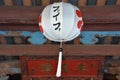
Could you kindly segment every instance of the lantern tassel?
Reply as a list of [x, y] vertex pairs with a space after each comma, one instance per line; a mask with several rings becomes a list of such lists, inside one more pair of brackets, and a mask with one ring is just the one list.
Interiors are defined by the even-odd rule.
[[61, 75], [62, 63], [62, 48], [59, 49], [59, 54], [58, 63], [56, 75], [56, 77], [60, 77]]

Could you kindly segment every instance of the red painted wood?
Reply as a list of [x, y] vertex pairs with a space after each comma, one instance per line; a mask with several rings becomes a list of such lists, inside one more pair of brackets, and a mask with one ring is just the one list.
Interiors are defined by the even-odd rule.
[[[62, 65], [62, 76], [65, 77], [69, 76], [74, 77], [78, 77], [82, 76], [87, 77], [96, 77], [98, 72], [98, 64], [99, 64], [98, 60], [86, 59], [81, 59], [77, 60], [63, 60]], [[54, 77], [56, 73], [57, 66], [57, 62], [59, 61], [55, 60], [28, 60], [27, 63], [28, 75], [35, 76], [48, 77], [46, 76], [50, 77], [50, 76]]]
[[104, 57], [100, 56], [102, 57], [95, 56], [89, 57], [91, 56], [87, 57], [83, 56], [82, 57], [78, 56], [73, 56], [69, 57], [69, 56], [64, 57], [62, 65], [62, 77], [59, 78], [55, 77], [56, 70], [57, 66], [57, 59], [53, 59], [55, 58], [55, 56], [51, 56], [51, 58], [49, 57], [50, 58], [43, 56], [45, 57], [37, 56], [21, 56], [20, 58], [21, 64], [22, 76], [23, 80], [29, 79], [28, 80], [34, 79], [41, 80], [41, 79], [44, 80], [49, 80], [47, 79], [56, 80], [62, 80], [60, 79], [67, 80], [77, 80], [81, 79], [80, 80], [84, 79], [87, 80], [91, 80], [92, 77], [95, 80], [102, 80], [103, 75], [104, 63]]

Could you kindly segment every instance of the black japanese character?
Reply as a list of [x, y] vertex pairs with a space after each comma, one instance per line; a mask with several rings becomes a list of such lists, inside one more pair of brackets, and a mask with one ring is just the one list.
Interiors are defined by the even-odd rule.
[[53, 6], [53, 8], [55, 8], [54, 12], [59, 11], [59, 7], [61, 6]]
[[57, 16], [61, 13], [58, 13], [52, 17], [55, 17], [56, 22], [57, 20]]
[[53, 26], [58, 26], [54, 29], [57, 30], [59, 29], [60, 32], [60, 24], [61, 26], [60, 22], [57, 23], [53, 24]]

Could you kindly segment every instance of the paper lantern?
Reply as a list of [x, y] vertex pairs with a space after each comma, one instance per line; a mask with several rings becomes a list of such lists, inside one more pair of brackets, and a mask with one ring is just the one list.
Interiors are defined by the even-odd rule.
[[39, 24], [41, 32], [45, 35], [44, 36], [50, 40], [55, 41], [61, 42], [61, 41], [63, 42], [72, 40], [77, 37], [80, 33], [81, 28], [83, 24], [82, 17], [80, 10], [76, 7], [68, 3], [60, 2], [59, 3], [55, 3], [47, 6], [43, 11], [39, 18]]
[[[54, 41], [60, 42], [64, 42], [72, 40], [77, 37], [78, 37], [81, 31], [81, 29], [83, 25], [82, 15], [80, 10], [78, 10], [80, 9], [76, 7], [70, 4], [70, 3], [59, 2], [57, 3], [56, 3], [49, 5], [46, 7], [45, 8], [39, 18], [39, 24], [40, 30], [47, 39]], [[60, 50], [59, 61], [61, 60], [62, 56], [62, 50], [61, 52]], [[59, 75], [56, 74], [57, 77], [61, 76], [61, 72], [59, 73], [57, 74]], [[60, 66], [62, 65], [60, 64], [59, 63], [61, 63], [62, 62], [58, 62], [58, 63], [59, 65]], [[57, 68], [59, 69], [62, 67], [59, 67]]]

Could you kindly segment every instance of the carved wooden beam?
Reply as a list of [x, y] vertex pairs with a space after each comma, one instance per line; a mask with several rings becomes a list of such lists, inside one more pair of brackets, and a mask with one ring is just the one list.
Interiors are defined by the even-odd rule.
[[[15, 55], [13, 56], [17, 55], [15, 56], [28, 55], [33, 55], [48, 56], [53, 56], [58, 55], [59, 47], [59, 45], [46, 45], [48, 44], [44, 45], [40, 46], [42, 45], [0, 45], [0, 55], [11, 55], [9, 56]], [[98, 56], [96, 55], [101, 56], [107, 56], [111, 55], [115, 56], [118, 55], [116, 56], [120, 55], [120, 50], [119, 52], [120, 46], [118, 45], [63, 45], [63, 57], [64, 55], [66, 56], [70, 56], [68, 55], [72, 56], [70, 55], [77, 56], [84, 55], [85, 57], [85, 55], [89, 56], [89, 55], [91, 56], [93, 55], [96, 56], [94, 55]]]

